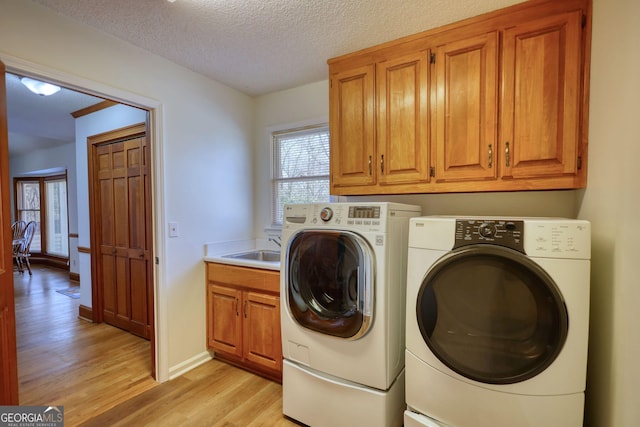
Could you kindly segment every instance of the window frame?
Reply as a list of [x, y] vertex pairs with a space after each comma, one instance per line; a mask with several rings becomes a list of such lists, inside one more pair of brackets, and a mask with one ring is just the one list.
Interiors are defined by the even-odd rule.
[[68, 242], [68, 253], [66, 257], [59, 254], [51, 254], [47, 252], [47, 205], [46, 182], [64, 180], [67, 190], [67, 195], [66, 199], [67, 207], [67, 239], [69, 239], [69, 217], [68, 200], [69, 196], [68, 191], [68, 176], [66, 171], [60, 174], [41, 176], [30, 176], [14, 177], [14, 216], [15, 220], [21, 219], [21, 211], [35, 211], [30, 209], [19, 209], [19, 199], [21, 196], [20, 184], [24, 182], [38, 182], [40, 201], [39, 215], [40, 227], [40, 250], [31, 252], [33, 256], [57, 262], [63, 261], [66, 265], [70, 258], [70, 246]]
[[283, 224], [278, 221], [276, 205], [278, 192], [277, 191], [277, 184], [283, 182], [302, 182], [309, 181], [326, 180], [328, 197], [329, 201], [331, 197], [330, 192], [330, 170], [324, 175], [318, 175], [289, 178], [282, 178], [277, 176], [280, 174], [279, 163], [279, 149], [277, 146], [277, 137], [284, 135], [307, 131], [318, 130], [318, 133], [326, 133], [329, 139], [328, 148], [330, 151], [330, 133], [328, 120], [324, 119], [302, 123], [287, 125], [271, 128], [268, 130], [271, 166], [270, 171], [270, 196], [269, 203], [270, 229], [281, 229]]

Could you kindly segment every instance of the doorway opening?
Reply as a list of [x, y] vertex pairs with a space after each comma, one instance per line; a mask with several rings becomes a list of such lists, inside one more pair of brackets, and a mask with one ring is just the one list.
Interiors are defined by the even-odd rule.
[[[88, 94], [94, 92], [96, 96], [107, 99], [108, 107], [114, 106], [133, 107], [145, 112], [146, 117], [145, 128], [150, 129], [154, 124], [155, 108], [160, 106], [153, 102], [144, 102], [147, 100], [127, 101], [126, 98], [127, 94], [120, 94], [120, 96], [107, 96], [89, 88], [82, 88], [71, 83], [75, 78], [69, 77], [68, 82], [58, 81], [56, 83], [71, 91], [77, 91]], [[156, 273], [154, 267], [149, 267], [149, 277], [151, 293], [149, 298], [147, 299], [148, 309], [152, 314], [148, 337], [150, 341], [151, 376], [157, 380], [157, 376], [156, 337], [154, 320], [155, 303], [156, 297], [155, 293], [156, 285]], [[79, 236], [77, 230], [68, 227], [67, 251], [72, 252], [75, 250], [79, 253], [78, 257], [88, 259], [95, 258], [98, 254], [97, 248], [93, 248], [88, 245], [81, 245], [77, 240]], [[149, 232], [149, 259], [153, 259], [154, 247], [153, 245], [157, 244], [157, 231], [155, 218], [151, 218], [151, 223], [147, 224]], [[97, 317], [92, 314], [93, 306], [88, 308], [81, 304], [79, 310], [80, 317], [86, 317], [95, 321]], [[84, 271], [81, 270], [78, 276], [81, 282], [88, 282], [91, 275], [91, 268], [89, 263], [85, 263], [87, 267]], [[148, 160], [150, 164], [148, 168], [149, 175], [158, 168], [156, 163], [158, 158], [154, 156], [149, 156]], [[12, 68], [8, 64], [7, 69], [7, 74], [12, 73], [23, 75], [27, 75], [31, 74], [29, 71]], [[153, 145], [153, 133], [147, 132], [147, 139], [149, 146]], [[88, 175], [85, 171], [85, 176], [80, 176], [80, 172], [78, 169], [78, 179], [88, 180]], [[151, 187], [150, 191], [153, 193], [156, 189]], [[151, 213], [157, 210], [150, 208]], [[87, 285], [87, 289], [91, 289], [91, 285]], [[121, 99], [118, 101], [111, 100], [117, 98]], [[131, 96], [134, 100], [139, 97]], [[79, 184], [79, 189], [83, 184]], [[36, 77], [40, 79], [40, 76], [33, 76]], [[7, 103], [11, 103], [10, 99]], [[80, 198], [80, 194], [76, 197]], [[76, 242], [72, 241], [76, 238]], [[97, 109], [104, 108], [103, 106]]]

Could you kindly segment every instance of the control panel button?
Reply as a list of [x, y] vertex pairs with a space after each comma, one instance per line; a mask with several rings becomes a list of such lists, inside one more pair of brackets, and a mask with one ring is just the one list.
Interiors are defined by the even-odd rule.
[[320, 218], [325, 222], [330, 221], [333, 216], [333, 212], [331, 208], [327, 207], [324, 207], [320, 213]]
[[495, 226], [491, 224], [488, 223], [484, 223], [479, 226], [478, 231], [481, 236], [487, 238], [493, 237], [495, 234]]

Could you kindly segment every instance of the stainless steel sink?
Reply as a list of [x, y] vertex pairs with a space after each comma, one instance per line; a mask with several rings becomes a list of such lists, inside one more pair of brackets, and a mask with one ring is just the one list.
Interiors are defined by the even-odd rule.
[[254, 250], [252, 251], [228, 255], [224, 255], [223, 258], [242, 259], [255, 261], [270, 262], [280, 262], [280, 252], [271, 250]]

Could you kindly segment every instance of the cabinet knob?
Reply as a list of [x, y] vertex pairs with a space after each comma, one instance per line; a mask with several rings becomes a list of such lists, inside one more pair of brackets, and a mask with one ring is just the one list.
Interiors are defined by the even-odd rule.
[[380, 165], [381, 169], [381, 174], [384, 174], [384, 155], [381, 155]]
[[368, 160], [368, 164], [369, 174], [371, 177], [372, 173], [372, 156], [369, 156]]

